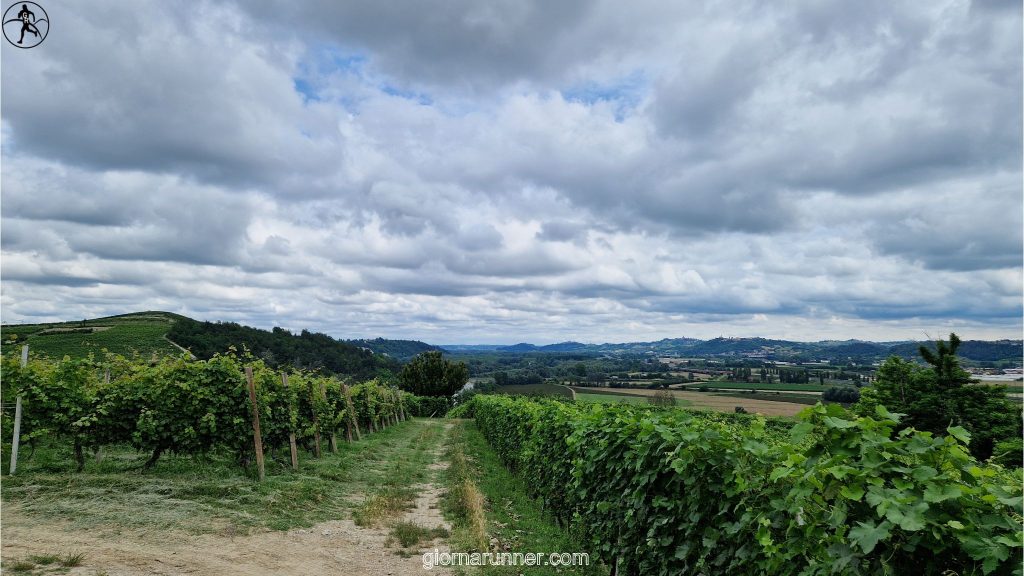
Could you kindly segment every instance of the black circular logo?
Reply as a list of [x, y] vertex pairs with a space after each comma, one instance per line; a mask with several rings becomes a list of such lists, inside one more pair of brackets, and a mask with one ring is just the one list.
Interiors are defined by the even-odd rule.
[[29, 1], [13, 3], [5, 12], [3, 18], [3, 33], [5, 38], [14, 46], [21, 48], [32, 48], [39, 45], [45, 39], [49, 29], [49, 23], [48, 16], [43, 8], [39, 4]]

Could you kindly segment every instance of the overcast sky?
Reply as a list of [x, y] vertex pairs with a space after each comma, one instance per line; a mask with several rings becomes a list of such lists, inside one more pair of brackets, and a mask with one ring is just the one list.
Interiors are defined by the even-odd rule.
[[337, 337], [415, 338], [434, 343], [603, 342], [681, 337], [760, 336], [800, 339], [921, 339], [957, 332], [966, 339], [1020, 338], [1022, 326], [1022, 6], [1016, 1], [666, 2], [662, 1], [386, 0], [205, 2], [40, 0], [53, 26], [44, 43], [26, 51], [3, 45], [2, 58], [2, 314], [4, 323], [66, 320], [154, 309], [257, 326], [322, 331]]

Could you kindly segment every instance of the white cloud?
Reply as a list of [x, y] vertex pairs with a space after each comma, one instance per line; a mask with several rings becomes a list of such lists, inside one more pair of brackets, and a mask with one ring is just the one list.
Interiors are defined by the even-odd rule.
[[167, 309], [209, 319], [320, 330], [342, 337], [382, 335], [433, 341], [620, 340], [676, 336], [758, 335], [803, 338], [906, 338], [959, 326], [966, 337], [1017, 336], [1021, 328], [1021, 11], [952, 1], [939, 5], [724, 4], [700, 10], [661, 3], [470, 3], [452, 0], [427, 15], [393, 4], [199, 2], [184, 12], [162, 3], [92, 3], [55, 8], [67, 23], [38, 50], [3, 52], [2, 297], [4, 321], [68, 319], [146, 309]]

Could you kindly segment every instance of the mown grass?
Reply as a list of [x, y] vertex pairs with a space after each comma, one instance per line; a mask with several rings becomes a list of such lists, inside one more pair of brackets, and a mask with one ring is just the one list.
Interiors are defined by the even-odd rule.
[[816, 383], [757, 383], [753, 382], [749, 383], [739, 382], [715, 381], [707, 381], [688, 384], [677, 389], [688, 390], [695, 390], [703, 386], [713, 389], [746, 390], [791, 391], [798, 392], [808, 392], [812, 391], [821, 392], [831, 386], [830, 384], [823, 385]]
[[434, 421], [421, 421], [424, 425], [419, 428], [407, 447], [400, 453], [392, 453], [373, 491], [367, 494], [353, 511], [352, 516], [355, 523], [361, 526], [374, 526], [400, 512], [410, 508], [417, 494], [412, 485], [427, 480], [428, 468], [433, 459], [433, 452], [440, 441], [440, 426]]
[[[503, 465], [472, 422], [468, 420], [456, 420], [449, 435], [446, 455], [450, 464], [445, 474], [447, 494], [442, 505], [453, 526], [449, 543], [453, 551], [488, 550], [506, 552], [588, 552], [584, 546], [570, 534], [556, 525], [551, 517], [542, 511], [540, 503], [530, 498], [524, 481], [510, 473]], [[595, 557], [591, 555], [591, 566], [490, 566], [470, 569], [456, 568], [457, 573], [503, 576], [527, 573], [531, 575], [605, 575], [609, 573], [606, 567], [597, 565]]]
[[549, 382], [547, 383], [515, 385], [507, 385], [498, 387], [498, 392], [503, 394], [524, 395], [543, 395], [558, 396], [570, 398], [572, 394], [567, 387]]
[[100, 527], [115, 531], [180, 529], [192, 533], [245, 533], [254, 528], [286, 530], [344, 516], [380, 494], [401, 494], [405, 502], [412, 498], [408, 486], [423, 479], [432, 456], [429, 451], [439, 443], [438, 423], [417, 419], [365, 436], [362, 441], [351, 444], [340, 442], [337, 455], [327, 451], [320, 460], [300, 449], [300, 470], [291, 471], [286, 450], [267, 460], [267, 480], [258, 483], [253, 470], [238, 466], [228, 454], [213, 454], [202, 457], [165, 456], [149, 471], [140, 469], [147, 456], [124, 447], [105, 447], [101, 463], [89, 458], [84, 471], [76, 474], [70, 446], [40, 446], [31, 459], [28, 448], [23, 446], [17, 475], [5, 477], [0, 492], [4, 507], [12, 505], [23, 514], [66, 523], [73, 529]]
[[[615, 394], [593, 394], [577, 392], [576, 399], [578, 402], [601, 403], [619, 403], [642, 404], [651, 404], [649, 397], [635, 395]], [[690, 404], [690, 402], [676, 397], [676, 406], [685, 406]]]
[[833, 402], [824, 401], [821, 395], [814, 395], [794, 393], [770, 392], [759, 392], [753, 393], [745, 392], [722, 392], [720, 393], [708, 392], [709, 395], [748, 399], [765, 400], [779, 402], [784, 402], [814, 406], [817, 402], [829, 403]]

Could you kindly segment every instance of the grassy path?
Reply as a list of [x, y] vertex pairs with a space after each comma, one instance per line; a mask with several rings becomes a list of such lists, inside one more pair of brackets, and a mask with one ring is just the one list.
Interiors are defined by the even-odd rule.
[[[448, 495], [443, 505], [453, 525], [449, 543], [455, 551], [528, 552], [558, 553], [587, 552], [585, 547], [564, 530], [556, 525], [551, 517], [542, 510], [539, 501], [529, 498], [527, 483], [507, 470], [471, 420], [456, 420], [447, 440], [447, 457], [450, 463], [445, 475]], [[607, 575], [608, 570], [594, 561], [592, 566], [494, 566], [466, 569], [459, 573], [489, 576], [526, 574], [530, 576], [579, 575]]]
[[268, 465], [267, 481], [258, 483], [226, 458], [168, 458], [146, 473], [135, 468], [144, 457], [127, 450], [109, 450], [101, 463], [90, 462], [82, 474], [72, 472], [70, 453], [62, 449], [40, 449], [14, 477], [4, 478], [2, 489], [4, 538], [1, 546], [5, 574], [16, 564], [23, 574], [50, 574], [63, 568], [38, 561], [46, 557], [70, 552], [84, 554], [81, 567], [71, 568], [73, 574], [292, 574], [335, 573], [397, 575], [424, 573], [418, 550], [441, 546], [447, 529], [438, 509], [444, 429], [443, 421], [418, 419], [394, 426], [351, 445], [341, 443], [338, 454], [327, 454], [319, 460], [300, 454], [300, 471], [294, 473], [282, 465]]

